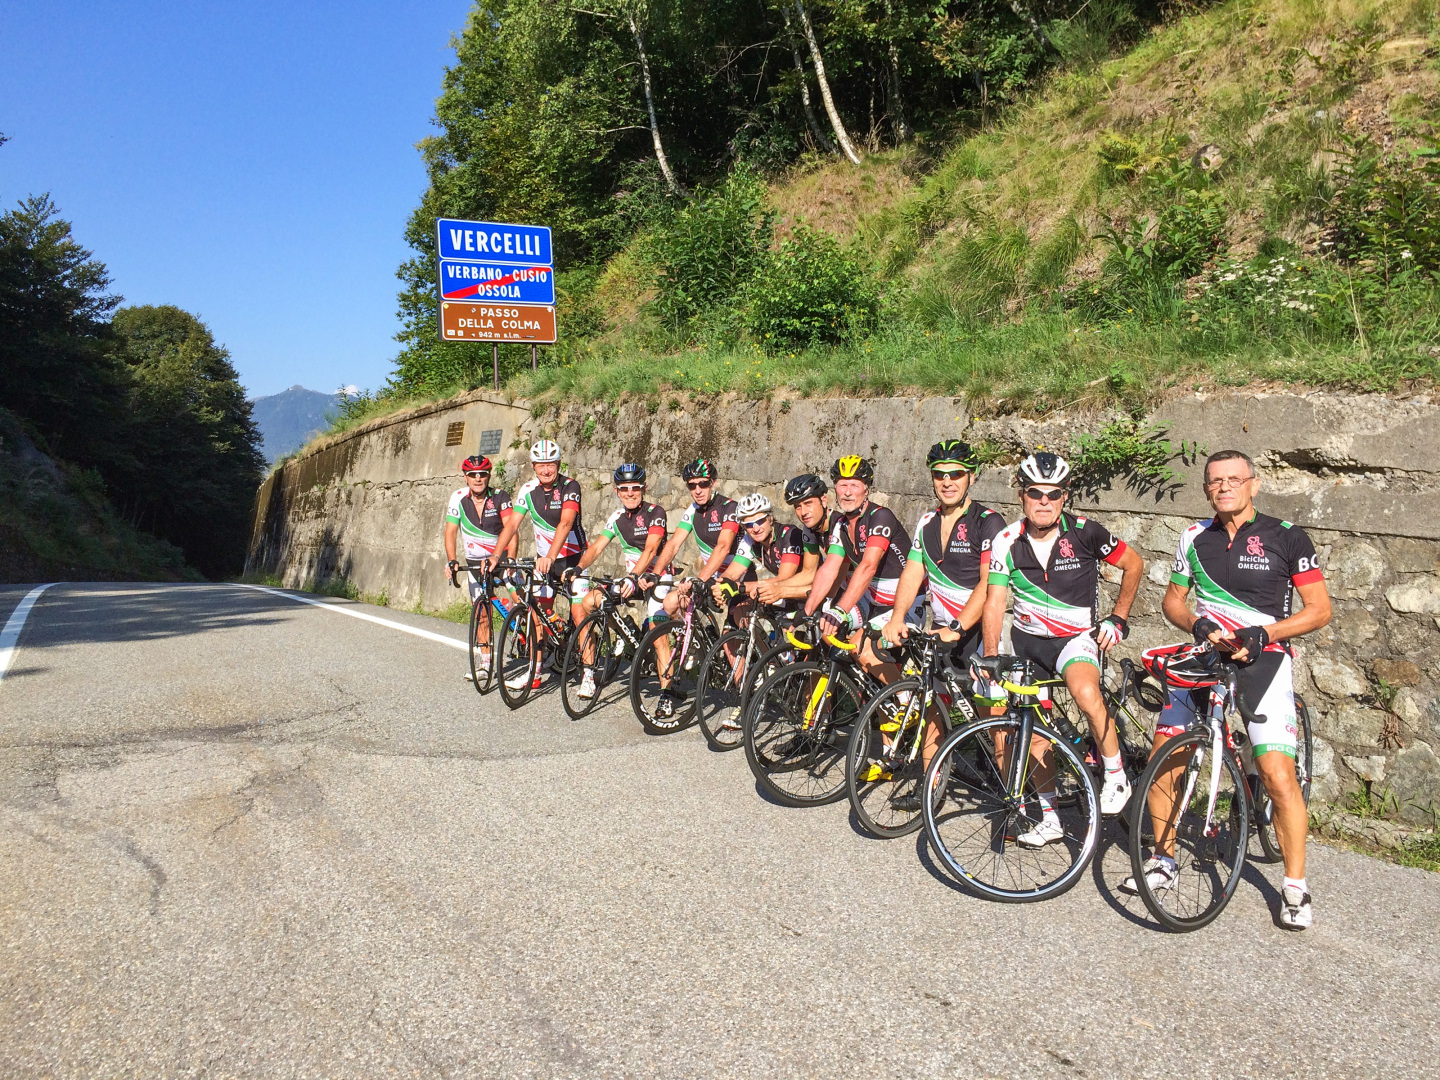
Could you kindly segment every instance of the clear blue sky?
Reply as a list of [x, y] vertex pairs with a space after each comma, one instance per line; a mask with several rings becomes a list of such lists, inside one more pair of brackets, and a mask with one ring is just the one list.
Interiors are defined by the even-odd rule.
[[198, 314], [228, 348], [250, 394], [270, 394], [297, 383], [326, 392], [346, 383], [373, 388], [386, 380], [395, 351], [397, 267], [408, 252], [401, 233], [426, 184], [416, 142], [427, 135], [444, 67], [454, 60], [448, 41], [464, 26], [469, 0], [249, 3], [0, 1], [0, 130], [12, 140], [0, 149], [0, 199], [7, 208], [29, 193], [50, 192], [80, 241], [108, 265], [116, 290], [130, 303], [173, 303]]

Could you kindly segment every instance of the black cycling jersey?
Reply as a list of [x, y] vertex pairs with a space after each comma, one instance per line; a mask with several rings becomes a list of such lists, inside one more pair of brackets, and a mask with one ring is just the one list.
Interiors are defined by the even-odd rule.
[[922, 563], [928, 575], [931, 605], [937, 622], [947, 623], [957, 619], [971, 593], [980, 582], [982, 570], [988, 569], [988, 556], [994, 540], [1005, 527], [1004, 518], [973, 500], [957, 521], [948, 538], [941, 536], [942, 511], [938, 508], [927, 511], [918, 521], [908, 559]]
[[1099, 560], [1117, 564], [1127, 549], [1125, 543], [1096, 521], [1062, 512], [1048, 562], [1042, 565], [1027, 536], [1028, 522], [1024, 518], [1004, 528], [992, 543], [988, 584], [1011, 589], [1014, 627], [1036, 637], [1069, 637], [1090, 630], [1097, 622], [1099, 595]]
[[809, 533], [800, 526], [776, 523], [772, 526], [772, 536], [769, 542], [758, 544], [748, 535], [742, 538], [737, 548], [733, 561], [745, 567], [753, 567], [758, 560], [771, 574], [778, 574], [783, 564], [792, 563], [798, 565], [802, 562], [805, 551], [804, 536]]
[[581, 496], [580, 484], [576, 479], [560, 475], [548, 491], [535, 479], [530, 480], [518, 490], [515, 501], [516, 510], [531, 519], [534, 530], [537, 558], [549, 555], [564, 509], [573, 506], [576, 513], [569, 535], [564, 539], [555, 564], [558, 569], [565, 569], [577, 562], [586, 545], [586, 540], [580, 516]]
[[1292, 587], [1323, 580], [1314, 544], [1303, 529], [1283, 520], [1256, 512], [1232, 537], [1216, 518], [1194, 523], [1182, 533], [1170, 582], [1196, 590], [1196, 612], [1229, 629], [1268, 624], [1290, 616]]
[[[601, 536], [619, 540], [624, 554], [626, 571], [630, 573], [643, 553], [649, 537], [658, 535], [663, 549], [667, 528], [667, 514], [658, 504], [643, 502], [634, 510], [628, 510], [622, 507], [614, 512], [603, 527]], [[659, 574], [664, 572], [660, 567], [650, 566], [647, 571]]]
[[[866, 591], [866, 596], [874, 608], [883, 609], [893, 605], [895, 592], [911, 542], [908, 534], [894, 514], [887, 508], [867, 500], [858, 513], [852, 517], [837, 512], [833, 515], [827, 554], [843, 555], [850, 570], [858, 566], [866, 551], [873, 547], [884, 545], [887, 550]], [[850, 526], [854, 522], [854, 534], [852, 538]]]
[[[685, 512], [677, 526], [676, 532], [685, 531], [693, 533], [703, 563], [710, 556], [724, 531], [739, 532], [739, 526], [737, 517], [738, 503], [716, 493], [703, 508], [693, 503]], [[733, 546], [721, 567], [721, 571], [733, 561], [735, 550]]]

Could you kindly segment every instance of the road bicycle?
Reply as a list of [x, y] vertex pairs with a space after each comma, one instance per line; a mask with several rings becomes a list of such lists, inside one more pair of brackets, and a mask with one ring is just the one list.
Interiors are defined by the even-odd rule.
[[[1206, 641], [1151, 650], [1146, 655], [1148, 668], [1168, 693], [1172, 687], [1205, 694], [1205, 707], [1196, 709], [1182, 733], [1166, 741], [1145, 767], [1134, 795], [1134, 815], [1147, 817], [1150, 829], [1131, 828], [1130, 853], [1135, 888], [1150, 912], [1166, 929], [1184, 932], [1200, 929], [1219, 916], [1237, 888], [1247, 858], [1252, 822], [1258, 823], [1263, 785], [1246, 760], [1251, 755], [1248, 742], [1231, 731], [1234, 715], [1249, 725], [1265, 721], [1250, 710], [1237, 690], [1238, 666]], [[1153, 885], [1143, 870], [1150, 851], [1172, 849], [1177, 869], [1173, 881]], [[1304, 729], [1296, 759], [1297, 779], [1308, 802], [1310, 740], [1308, 708], [1300, 719]], [[1280, 851], [1271, 820], [1259, 832], [1266, 859], [1275, 859]], [[1265, 814], [1273, 809], [1267, 796], [1263, 796]]]
[[744, 627], [732, 629], [722, 634], [701, 662], [701, 677], [697, 680], [695, 714], [709, 746], [720, 753], [739, 749], [743, 744], [743, 727], [741, 721], [746, 700], [745, 691], [750, 671], [779, 639], [779, 629], [791, 616], [781, 607], [752, 601], [747, 604], [750, 614]]
[[905, 656], [904, 669], [907, 677], [887, 685], [869, 701], [858, 723], [854, 724], [848, 746], [845, 776], [849, 801], [860, 826], [875, 837], [894, 838], [912, 833], [923, 826], [920, 802], [923, 790], [944, 791], [949, 776], [937, 775], [935, 789], [924, 789], [924, 747], [934, 728], [941, 743], [953, 729], [952, 714], [958, 713], [962, 724], [979, 719], [971, 702], [971, 679], [952, 664], [950, 653], [953, 642], [943, 642], [938, 634], [912, 628], [906, 642], [898, 648]]
[[999, 685], [1006, 694], [1005, 715], [979, 719], [955, 730], [936, 752], [925, 774], [925, 790], [936, 794], [922, 801], [927, 839], [941, 865], [965, 887], [983, 897], [1002, 902], [1033, 902], [1056, 896], [1073, 887], [1093, 859], [1100, 834], [1099, 787], [1082, 751], [1083, 741], [1057, 732], [1054, 717], [1064, 716], [1051, 697], [1064, 680], [1039, 677], [1039, 667], [1032, 661], [1006, 655], [971, 659], [971, 675]]
[[[758, 683], [742, 717], [743, 739], [748, 763], [760, 789], [776, 802], [792, 807], [815, 806], [838, 801], [846, 796], [845, 766], [851, 733], [868, 700], [885, 685], [859, 666], [858, 646], [832, 636], [815, 645], [801, 639], [793, 629], [783, 631], [790, 648], [798, 654], [819, 656], [780, 666]], [[806, 630], [814, 629], [814, 615], [803, 624]]]
[[517, 709], [526, 702], [542, 677], [541, 671], [545, 656], [549, 654], [551, 664], [557, 666], [561, 663], [572, 629], [568, 620], [541, 606], [535, 595], [537, 586], [554, 583], [548, 574], [544, 577], [536, 573], [534, 559], [508, 561], [499, 574], [517, 589], [517, 601], [502, 621], [497, 645], [498, 671], [495, 676], [498, 681], [501, 698], [510, 709]]
[[708, 581], [693, 578], [677, 618], [653, 620], [650, 630], [641, 638], [629, 678], [629, 694], [634, 714], [647, 733], [656, 735], [672, 733], [693, 722], [697, 688], [704, 658], [721, 638], [715, 615], [719, 608], [711, 595]]
[[[476, 564], [460, 563], [456, 565], [451, 585], [459, 589], [463, 573], [469, 573], [479, 578], [480, 592], [472, 602], [469, 623], [469, 650], [470, 678], [477, 691], [483, 695], [493, 688], [496, 668], [496, 643], [498, 627], [508, 615], [509, 609], [495, 594], [496, 575], [487, 561]], [[483, 643], [479, 642], [479, 630], [482, 618], [489, 623], [489, 640]]]
[[[601, 596], [601, 604], [574, 627], [565, 650], [560, 676], [562, 706], [570, 717], [577, 720], [588, 714], [600, 699], [602, 690], [613, 681], [626, 655], [633, 658], [639, 655], [643, 630], [627, 608], [639, 596], [638, 592], [627, 600], [619, 593], [625, 581], [591, 576], [589, 589]], [[587, 699], [579, 695], [586, 667], [593, 671], [596, 692]]]

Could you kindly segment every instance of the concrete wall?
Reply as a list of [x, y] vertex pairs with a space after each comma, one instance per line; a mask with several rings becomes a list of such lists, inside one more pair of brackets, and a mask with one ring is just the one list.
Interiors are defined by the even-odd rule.
[[[503, 485], [513, 491], [529, 475], [527, 445], [544, 434], [561, 441], [570, 473], [582, 480], [586, 529], [594, 530], [615, 507], [608, 476], [620, 460], [642, 461], [651, 473], [650, 495], [676, 515], [688, 500], [677, 469], [697, 453], [716, 459], [727, 495], [763, 490], [777, 503], [784, 480], [802, 471], [824, 472], [842, 452], [874, 455], [878, 497], [910, 525], [931, 498], [923, 455], [936, 438], [958, 435], [1015, 450], [1042, 445], [1061, 448], [1113, 418], [1103, 413], [1074, 411], [1037, 420], [1013, 416], [971, 418], [961, 398], [746, 400], [728, 398], [571, 404], [543, 411], [478, 392], [370, 424], [332, 440], [273, 474], [259, 492], [249, 570], [276, 573], [290, 586], [342, 575], [366, 593], [387, 593], [392, 603], [441, 608], [457, 597], [444, 583], [440, 536], [446, 499], [460, 485], [459, 460], [476, 449], [482, 430], [500, 431]], [[1336, 604], [1336, 619], [1301, 647], [1297, 682], [1317, 713], [1317, 792], [1330, 800], [1366, 779], [1377, 793], [1390, 790], [1409, 819], [1421, 822], [1440, 809], [1440, 706], [1440, 517], [1433, 513], [1440, 477], [1433, 450], [1440, 435], [1440, 408], [1425, 400], [1317, 392], [1179, 396], [1154, 413], [1174, 441], [1198, 442], [1202, 451], [1235, 447], [1255, 456], [1264, 479], [1260, 507], [1308, 527], [1320, 551]], [[1207, 511], [1192, 461], [1175, 461], [1179, 477], [1163, 487], [1138, 486], [1121, 479], [1077, 502], [1142, 552], [1149, 571], [1133, 616], [1132, 651], [1177, 638], [1158, 611], [1180, 529]], [[1012, 518], [1018, 511], [1005, 467], [985, 471], [975, 496]], [[463, 422], [463, 444], [446, 447], [447, 433]]]

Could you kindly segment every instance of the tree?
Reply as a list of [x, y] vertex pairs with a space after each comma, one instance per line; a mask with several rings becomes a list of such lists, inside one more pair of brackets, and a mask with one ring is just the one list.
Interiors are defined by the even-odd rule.
[[802, 0], [793, 0], [802, 31], [809, 48], [822, 98], [837, 140], [847, 158], [854, 164], [859, 164], [862, 158], [851, 140], [840, 116], [826, 75], [823, 57], [819, 42], [804, 6]]

